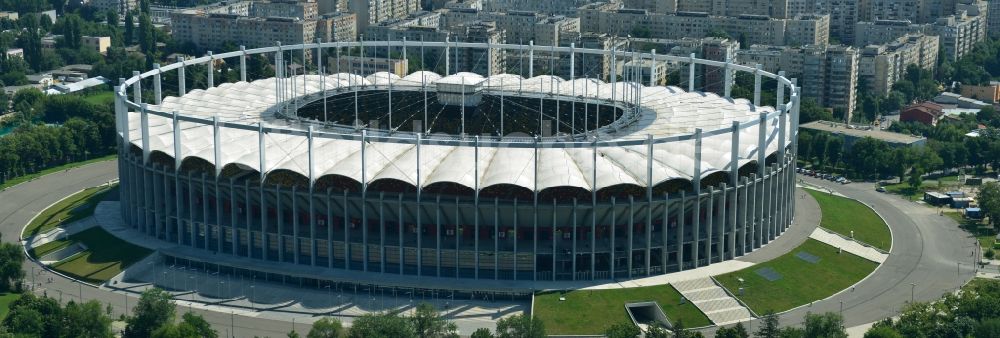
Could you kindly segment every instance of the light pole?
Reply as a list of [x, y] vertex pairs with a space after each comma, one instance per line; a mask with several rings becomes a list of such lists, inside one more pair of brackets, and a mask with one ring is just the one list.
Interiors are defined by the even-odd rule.
[[914, 297], [915, 283], [910, 283], [911, 287], [911, 305], [914, 301]]
[[255, 287], [254, 285], [250, 285], [251, 295], [250, 302], [252, 310], [253, 311], [255, 312], [254, 301]]
[[235, 333], [234, 314], [234, 310], [231, 310], [231, 330], [232, 336], [230, 337], [236, 337]]
[[76, 282], [78, 283], [79, 293], [79, 299], [81, 304], [83, 303], [82, 290], [82, 282]]

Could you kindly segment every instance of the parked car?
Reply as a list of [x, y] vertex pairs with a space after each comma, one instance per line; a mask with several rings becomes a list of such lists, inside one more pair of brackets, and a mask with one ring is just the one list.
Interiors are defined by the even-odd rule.
[[886, 189], [882, 186], [880, 186], [876, 188], [876, 191], [879, 192], [885, 193], [886, 191]]

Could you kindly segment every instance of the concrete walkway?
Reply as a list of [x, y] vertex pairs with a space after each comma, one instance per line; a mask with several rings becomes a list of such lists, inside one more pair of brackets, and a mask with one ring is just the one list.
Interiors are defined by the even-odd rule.
[[856, 241], [845, 238], [838, 234], [834, 233], [822, 228], [816, 228], [810, 236], [811, 238], [843, 250], [847, 252], [880, 264], [886, 260], [889, 255], [881, 252], [869, 246], [860, 243]]
[[731, 296], [710, 277], [696, 279], [675, 283], [672, 285], [687, 299], [706, 315], [711, 321], [717, 325], [725, 325], [749, 320], [753, 317], [750, 311]]
[[55, 241], [60, 240], [72, 235], [91, 228], [97, 225], [97, 220], [93, 217], [87, 217], [65, 226], [52, 229], [44, 233], [33, 236], [25, 240], [24, 246], [28, 248], [34, 248]]

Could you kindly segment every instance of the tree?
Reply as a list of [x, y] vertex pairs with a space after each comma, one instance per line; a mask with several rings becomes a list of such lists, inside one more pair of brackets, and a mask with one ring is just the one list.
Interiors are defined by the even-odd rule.
[[544, 323], [538, 318], [524, 314], [515, 315], [503, 318], [496, 323], [496, 338], [541, 338], [546, 337]]
[[989, 217], [990, 223], [995, 226], [997, 225], [996, 219], [1000, 219], [1000, 185], [996, 182], [986, 182], [980, 189], [980, 191], [977, 197], [979, 204], [984, 214]]
[[864, 338], [903, 338], [903, 336], [896, 330], [890, 326], [874, 326], [864, 334]]
[[[996, 318], [992, 318], [981, 321], [977, 326], [975, 330], [975, 338], [989, 338], [1000, 337], [1000, 319]], [[865, 338], [870, 338], [866, 334]]]
[[779, 337], [779, 320], [778, 315], [771, 311], [767, 311], [761, 320], [761, 325], [755, 334], [756, 337], [763, 338], [775, 338]]
[[344, 332], [342, 324], [339, 320], [327, 317], [324, 317], [314, 323], [311, 329], [307, 334], [307, 338], [339, 338]]
[[746, 329], [741, 323], [737, 323], [735, 326], [729, 327], [724, 327], [720, 328], [716, 331], [715, 338], [749, 338], [749, 334]]
[[172, 322], [174, 315], [174, 306], [170, 301], [171, 295], [159, 288], [154, 288], [143, 292], [138, 303], [133, 310], [133, 314], [126, 319], [126, 326], [123, 335], [124, 338], [137, 337], [149, 337], [154, 331], [168, 323]]
[[110, 10], [106, 12], [106, 14], [105, 19], [107, 24], [111, 26], [115, 27], [117, 26], [120, 19], [118, 14], [116, 10]]
[[470, 338], [494, 338], [494, 336], [489, 329], [485, 328], [480, 328], [476, 330], [470, 335]]
[[400, 316], [396, 313], [392, 312], [385, 312], [374, 314], [366, 314], [355, 320], [349, 332], [348, 337], [355, 338], [399, 338], [416, 337], [416, 333], [410, 320]]
[[111, 320], [102, 308], [101, 303], [95, 300], [92, 300], [82, 304], [78, 304], [72, 301], [68, 303], [63, 311], [64, 319], [63, 336], [70, 337], [105, 337], [109, 338], [114, 336], [111, 325]]
[[126, 46], [131, 45], [135, 39], [135, 24], [133, 16], [131, 11], [127, 11], [125, 15], [124, 28], [124, 40]]
[[22, 333], [27, 336], [56, 337], [60, 336], [63, 328], [63, 324], [60, 319], [62, 318], [62, 309], [56, 301], [50, 298], [38, 297], [31, 293], [24, 293], [9, 305], [10, 312], [3, 322], [3, 326], [10, 329], [14, 332]]
[[621, 323], [616, 323], [608, 327], [605, 331], [605, 337], [610, 338], [634, 338], [640, 335], [641, 331], [636, 325], [629, 323], [619, 322]]
[[33, 70], [37, 71], [41, 71], [42, 56], [41, 37], [39, 33], [39, 26], [36, 15], [26, 15], [20, 20], [25, 22], [22, 25], [26, 32], [22, 34], [18, 39], [17, 45], [24, 49], [24, 57]]
[[843, 319], [839, 314], [828, 312], [821, 314], [817, 314], [807, 313], [805, 319], [805, 328], [804, 332], [806, 337], [829, 338], [846, 338], [848, 337], [843, 325]]
[[457, 326], [453, 323], [449, 322], [439, 315], [439, 312], [430, 303], [421, 303], [416, 309], [414, 315], [410, 318], [413, 324], [414, 329], [418, 337], [423, 338], [452, 337], [457, 337]]
[[155, 53], [155, 44], [156, 44], [154, 28], [151, 22], [150, 16], [144, 13], [140, 15], [139, 26], [139, 35], [138, 37], [140, 50], [148, 56]]
[[22, 266], [24, 259], [23, 252], [19, 245], [11, 243], [2, 243], [0, 246], [0, 291], [7, 292], [18, 291], [19, 286], [25, 275]]

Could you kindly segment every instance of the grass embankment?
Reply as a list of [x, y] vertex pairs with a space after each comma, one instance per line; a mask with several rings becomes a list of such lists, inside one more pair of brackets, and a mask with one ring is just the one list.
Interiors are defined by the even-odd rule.
[[[690, 303], [680, 304], [680, 294], [672, 286], [666, 285], [644, 287], [600, 290], [575, 290], [564, 293], [556, 291], [535, 294], [534, 315], [544, 321], [548, 333], [560, 335], [585, 334], [599, 334], [604, 332], [606, 328], [616, 323], [631, 323], [624, 305], [631, 302], [654, 301], [658, 303], [672, 323], [682, 320], [684, 327], [697, 327], [711, 325], [709, 319]], [[558, 300], [561, 296], [566, 298], [565, 302]]]
[[810, 189], [805, 189], [820, 205], [822, 212], [821, 226], [829, 230], [848, 237], [854, 232], [854, 239], [888, 252], [891, 245], [891, 236], [888, 226], [877, 214], [866, 205], [854, 200]]
[[69, 241], [83, 244], [88, 249], [59, 262], [51, 265], [52, 268], [63, 273], [91, 283], [101, 283], [113, 277], [132, 264], [139, 261], [151, 253], [151, 250], [120, 240], [101, 228], [95, 227], [70, 236]]
[[[823, 299], [858, 282], [872, 272], [877, 267], [876, 263], [846, 252], [838, 253], [836, 248], [810, 238], [794, 250], [773, 260], [737, 271], [714, 277], [758, 314], [762, 314], [768, 311], [781, 312], [818, 300]], [[770, 281], [755, 272], [768, 267], [781, 276], [779, 280]], [[818, 262], [812, 263], [795, 256], [802, 251], [819, 258]], [[738, 295], [738, 291], [741, 286], [745, 288], [743, 295]], [[737, 278], [742, 278], [744, 282], [740, 283]]]
[[96, 105], [108, 105], [114, 103], [114, 96], [112, 91], [101, 91], [96, 93], [90, 94], [84, 94], [83, 100], [89, 103]]
[[47, 169], [34, 173], [13, 178], [10, 179], [0, 185], [0, 190], [2, 190], [18, 184], [38, 178], [49, 174], [74, 168], [94, 163], [106, 161], [115, 159], [117, 155], [114, 154], [96, 158], [94, 158], [89, 160], [65, 164], [63, 165]]
[[70, 223], [91, 216], [97, 204], [107, 195], [111, 192], [117, 190], [117, 185], [110, 187], [106, 186], [92, 187], [76, 193], [60, 201], [43, 211], [29, 223], [22, 234], [23, 237], [28, 237], [46, 232], [61, 225]]

